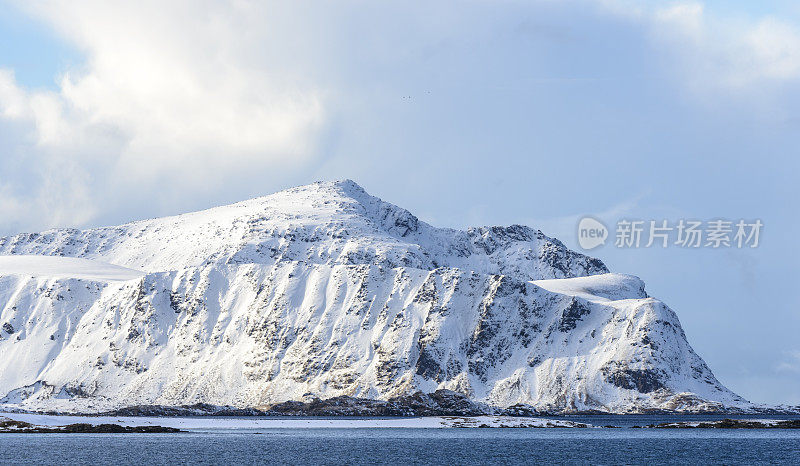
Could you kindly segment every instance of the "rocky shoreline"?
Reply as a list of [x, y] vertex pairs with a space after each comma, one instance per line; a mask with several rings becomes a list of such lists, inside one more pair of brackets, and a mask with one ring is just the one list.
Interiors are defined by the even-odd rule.
[[[357, 428], [624, 428], [619, 425], [593, 425], [585, 421], [551, 418], [486, 415], [470, 416], [427, 416], [405, 417], [358, 418], [344, 416], [332, 417], [310, 417], [282, 416], [269, 418], [205, 416], [173, 417], [99, 417], [57, 416], [7, 413], [9, 417], [0, 417], [0, 433], [174, 433], [210, 429], [242, 429], [247, 430], [274, 429]], [[642, 425], [628, 425], [627, 428], [646, 429], [800, 429], [800, 419], [727, 419], [707, 421], [695, 420]]]
[[753, 420], [731, 419], [723, 419], [723, 420], [707, 422], [684, 422], [670, 423], [652, 424], [645, 427], [649, 428], [676, 429], [800, 429], [800, 420]]
[[314, 397], [303, 401], [289, 401], [268, 406], [255, 408], [241, 408], [200, 403], [179, 406], [139, 405], [92, 413], [69, 413], [49, 411], [35, 411], [39, 414], [89, 416], [171, 417], [188, 416], [252, 417], [374, 417], [481, 416], [536, 417], [546, 416], [632, 414], [665, 415], [701, 414], [734, 416], [741, 415], [800, 415], [800, 407], [777, 408], [767, 407], [744, 410], [724, 409], [693, 411], [643, 410], [633, 412], [617, 413], [595, 410], [566, 411], [560, 410], [539, 410], [527, 405], [518, 405], [502, 408], [472, 401], [462, 393], [441, 389], [431, 393], [417, 392], [413, 394], [382, 400], [344, 396], [322, 399]]
[[61, 426], [43, 426], [15, 420], [7, 418], [0, 418], [0, 434], [7, 433], [117, 433], [178, 433], [183, 431], [175, 428], [159, 426], [123, 426], [116, 424], [101, 424], [95, 425], [87, 423], [78, 423]]

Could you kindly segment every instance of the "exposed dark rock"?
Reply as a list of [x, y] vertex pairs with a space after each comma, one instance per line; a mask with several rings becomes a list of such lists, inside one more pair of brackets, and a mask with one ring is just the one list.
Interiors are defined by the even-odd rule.
[[625, 367], [607, 365], [601, 369], [607, 381], [612, 384], [619, 387], [632, 390], [636, 390], [642, 393], [649, 393], [665, 387], [661, 379], [662, 375], [659, 371], [650, 369], [633, 369]]
[[324, 400], [316, 399], [307, 402], [295, 401], [290, 401], [273, 405], [266, 410], [267, 415], [312, 416], [465, 416], [486, 414], [490, 410], [472, 401], [465, 395], [448, 390], [438, 390], [429, 394], [418, 392], [411, 395], [393, 398], [385, 401], [350, 397], [337, 397]]
[[416, 365], [417, 370], [416, 373], [423, 377], [439, 381], [443, 372], [442, 368], [438, 363], [435, 357], [434, 357], [423, 347], [420, 352]]
[[561, 332], [568, 332], [575, 329], [577, 326], [577, 322], [581, 320], [582, 317], [589, 314], [590, 310], [587, 305], [573, 298], [570, 304], [563, 311], [558, 327]]
[[670, 423], [652, 424], [645, 427], [651, 428], [694, 428], [717, 429], [800, 429], [800, 420], [776, 420], [772, 421], [758, 420], [748, 420], [724, 419], [719, 421], [703, 422], [682, 422]]
[[104, 424], [94, 425], [86, 423], [79, 423], [62, 426], [41, 426], [5, 418], [0, 418], [0, 434], [5, 433], [172, 433], [183, 432], [179, 429], [160, 426], [123, 426], [115, 424]]
[[528, 405], [520, 404], [516, 404], [504, 409], [502, 413], [503, 415], [512, 416], [523, 417], [536, 416], [542, 413]]
[[32, 425], [26, 422], [13, 420], [6, 418], [0, 418], [0, 431], [4, 430], [13, 429], [21, 429], [25, 428], [34, 427]]
[[196, 405], [173, 406], [143, 405], [127, 407], [97, 414], [101, 416], [198, 416], [224, 416], [228, 417], [251, 416], [263, 416], [267, 414], [265, 411], [251, 408], [236, 408], [228, 406], [218, 406], [206, 404], [194, 404]]

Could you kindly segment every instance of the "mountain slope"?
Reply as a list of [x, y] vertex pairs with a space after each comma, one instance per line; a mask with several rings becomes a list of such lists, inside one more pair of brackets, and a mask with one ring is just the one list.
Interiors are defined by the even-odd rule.
[[0, 238], [0, 254], [62, 256], [107, 263], [135, 273], [126, 280], [109, 280], [104, 276], [36, 274], [0, 266], [0, 404], [24, 408], [95, 411], [141, 404], [176, 405], [199, 403], [253, 407], [312, 397], [346, 396], [381, 399], [445, 388], [495, 406], [528, 405], [540, 409], [568, 411], [598, 409], [622, 412], [649, 409], [696, 410], [748, 404], [720, 384], [686, 341], [677, 316], [661, 302], [647, 296], [642, 282], [634, 277], [609, 273], [602, 262], [574, 252], [536, 230], [521, 226], [452, 230], [430, 227], [405, 210], [372, 197], [351, 181], [312, 184], [237, 204], [184, 215], [92, 230], [58, 230]]

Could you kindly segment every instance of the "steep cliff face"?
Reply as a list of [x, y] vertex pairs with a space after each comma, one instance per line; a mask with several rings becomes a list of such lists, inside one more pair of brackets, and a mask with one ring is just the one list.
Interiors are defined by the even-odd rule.
[[574, 252], [539, 231], [520, 226], [454, 230], [433, 228], [402, 209], [370, 196], [351, 181], [314, 184], [207, 211], [92, 230], [58, 230], [0, 238], [0, 273], [0, 404], [26, 408], [94, 411], [141, 404], [176, 405], [199, 403], [253, 407], [312, 397], [326, 398], [344, 395], [378, 400], [446, 388], [496, 406], [527, 405], [540, 409], [633, 411], [651, 409], [695, 410], [748, 404], [721, 385], [688, 344], [675, 314], [662, 303], [648, 296], [638, 278], [609, 273], [601, 262]]

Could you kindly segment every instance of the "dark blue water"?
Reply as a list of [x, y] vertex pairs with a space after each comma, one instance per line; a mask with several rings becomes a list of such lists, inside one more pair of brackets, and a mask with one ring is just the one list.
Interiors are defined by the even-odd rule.
[[[178, 434], [0, 434], [0, 462], [7, 464], [96, 464], [101, 463], [128, 464], [469, 464], [573, 463], [578, 464], [648, 464], [657, 463], [680, 464], [800, 464], [800, 430], [666, 430], [621, 428], [617, 429], [273, 429], [246, 431], [209, 431]], [[617, 424], [628, 423], [631, 417], [609, 416]], [[598, 417], [590, 417], [594, 424], [603, 424]], [[665, 421], [665, 417], [650, 417], [658, 421]]]

